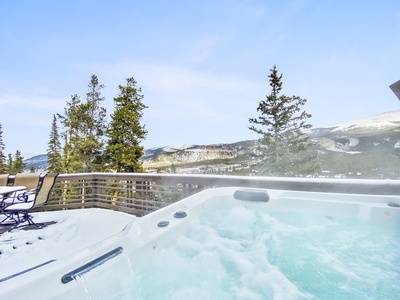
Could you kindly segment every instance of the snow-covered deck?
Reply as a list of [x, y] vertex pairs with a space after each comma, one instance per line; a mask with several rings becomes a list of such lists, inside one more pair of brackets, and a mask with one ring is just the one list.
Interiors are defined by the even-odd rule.
[[111, 236], [121, 231], [130, 223], [136, 220], [137, 217], [125, 213], [95, 208], [81, 209], [48, 212], [32, 213], [35, 223], [44, 223], [47, 225], [40, 229], [32, 228], [32, 226], [3, 232], [0, 236], [0, 282], [11, 276], [47, 262], [59, 259], [87, 247]]

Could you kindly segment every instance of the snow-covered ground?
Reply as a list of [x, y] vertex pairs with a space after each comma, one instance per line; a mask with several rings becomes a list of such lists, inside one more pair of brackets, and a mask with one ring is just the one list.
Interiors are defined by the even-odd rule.
[[66, 256], [111, 236], [121, 231], [130, 223], [138, 219], [135, 216], [119, 212], [101, 209], [91, 208], [93, 209], [81, 209], [61, 211], [33, 213], [35, 223], [54, 223], [39, 229], [15, 229], [10, 232], [4, 232], [0, 237], [0, 280], [6, 277], [46, 262]]
[[370, 117], [350, 121], [341, 123], [329, 127], [327, 128], [333, 128], [332, 132], [333, 131], [344, 131], [352, 129], [363, 128], [376, 128], [380, 129], [398, 127], [400, 126], [400, 110], [396, 110], [398, 111], [393, 111], [384, 113]]

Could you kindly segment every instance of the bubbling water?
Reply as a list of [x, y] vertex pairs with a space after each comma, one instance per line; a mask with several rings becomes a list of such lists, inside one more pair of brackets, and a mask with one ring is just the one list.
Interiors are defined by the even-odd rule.
[[400, 236], [392, 229], [373, 223], [360, 220], [339, 218], [320, 215], [300, 214], [292, 212], [268, 211], [268, 206], [264, 209], [254, 209], [242, 204], [232, 206], [225, 203], [221, 203], [210, 206], [199, 216], [192, 216], [192, 227], [184, 236], [178, 237], [174, 245], [160, 250], [144, 270], [136, 276], [137, 291], [141, 299], [333, 299], [396, 299], [400, 293], [399, 279], [400, 275]]

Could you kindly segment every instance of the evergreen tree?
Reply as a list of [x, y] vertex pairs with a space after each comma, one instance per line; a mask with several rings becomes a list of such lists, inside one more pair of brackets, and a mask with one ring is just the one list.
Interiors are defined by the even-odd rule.
[[7, 164], [8, 168], [7, 172], [11, 174], [22, 173], [24, 170], [26, 164], [23, 162], [23, 158], [20, 151], [18, 150], [16, 150], [14, 157], [11, 154], [11, 152], [8, 156], [8, 160]]
[[52, 126], [49, 140], [47, 153], [48, 163], [47, 171], [55, 173], [60, 173], [63, 171], [62, 168], [62, 163], [61, 146], [60, 137], [58, 131], [57, 119], [55, 115], [54, 114], [53, 119]]
[[13, 170], [13, 158], [11, 153], [9, 153], [7, 159], [7, 172], [5, 173], [15, 174]]
[[13, 162], [14, 174], [23, 172], [24, 169], [26, 164], [23, 161], [24, 158], [22, 156], [20, 151], [18, 149], [15, 154], [14, 163]]
[[89, 85], [89, 91], [86, 95], [86, 102], [82, 103], [78, 95], [73, 95], [70, 102], [68, 102], [64, 111], [64, 115], [57, 115], [65, 129], [61, 136], [64, 138], [63, 159], [63, 168], [67, 173], [86, 172], [90, 172], [102, 170], [103, 166], [102, 159], [102, 153], [104, 149], [104, 138], [106, 126], [106, 109], [99, 104], [105, 99], [101, 95], [101, 90], [105, 87], [99, 83], [97, 76], [92, 75]]
[[310, 151], [311, 139], [303, 132], [312, 126], [306, 122], [306, 119], [311, 118], [311, 115], [301, 108], [308, 101], [297, 96], [288, 97], [284, 95], [280, 95], [282, 88], [282, 74], [278, 75], [277, 67], [274, 65], [273, 69], [270, 69], [269, 82], [272, 90], [270, 95], [266, 96], [266, 100], [260, 101], [257, 110], [261, 115], [256, 118], [250, 118], [249, 122], [253, 124], [249, 129], [261, 135], [260, 142], [261, 146], [258, 150], [257, 156], [259, 159], [257, 166], [259, 172], [264, 175], [290, 176], [311, 174], [315, 173], [318, 167], [315, 152]]
[[5, 145], [3, 141], [3, 135], [2, 126], [0, 123], [0, 174], [6, 174], [7, 172], [6, 156], [4, 152], [5, 150]]
[[67, 173], [76, 173], [82, 171], [82, 164], [79, 157], [74, 149], [78, 138], [79, 132], [78, 132], [80, 121], [78, 114], [78, 108], [81, 103], [79, 96], [75, 94], [71, 96], [71, 100], [67, 103], [64, 109], [64, 115], [57, 115], [60, 120], [62, 125], [64, 126], [64, 130], [61, 135], [64, 143], [63, 147], [62, 158], [62, 170]]
[[114, 100], [115, 110], [111, 116], [112, 118], [107, 134], [109, 138], [106, 148], [106, 155], [111, 169], [120, 172], [143, 172], [142, 163], [138, 160], [144, 154], [143, 147], [139, 145], [141, 140], [145, 139], [147, 132], [144, 125], [142, 126], [140, 122], [142, 118], [142, 110], [148, 107], [142, 103], [143, 96], [141, 89], [136, 87], [137, 82], [132, 78], [128, 78], [126, 86], [119, 85], [119, 95]]
[[104, 144], [103, 138], [105, 134], [106, 126], [106, 109], [100, 105], [105, 98], [101, 96], [101, 91], [106, 86], [100, 84], [96, 75], [92, 75], [91, 80], [88, 86], [90, 91], [86, 95], [86, 103], [80, 105], [81, 110], [80, 112], [83, 118], [83, 122], [81, 124], [81, 132], [80, 137], [81, 139], [79, 144], [83, 165], [83, 172], [90, 172], [102, 170], [101, 156]]

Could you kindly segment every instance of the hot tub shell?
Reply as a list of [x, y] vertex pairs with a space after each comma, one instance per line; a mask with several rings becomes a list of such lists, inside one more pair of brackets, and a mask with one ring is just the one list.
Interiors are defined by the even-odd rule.
[[[217, 201], [241, 201], [248, 206], [266, 206], [272, 210], [305, 212], [360, 219], [388, 224], [386, 226], [400, 226], [400, 208], [396, 206], [400, 203], [400, 197], [387, 195], [365, 195], [274, 190], [244, 189], [237, 187], [209, 189], [184, 199], [136, 220], [128, 225], [124, 230], [91, 246], [71, 254], [63, 258], [45, 262], [23, 272], [2, 280], [0, 291], [0, 299], [19, 299], [34, 298], [78, 299], [82, 297], [82, 292], [77, 285], [65, 278], [73, 278], [73, 274], [80, 271], [90, 273], [92, 269], [103, 263], [100, 259], [113, 260], [112, 254], [117, 256], [119, 250], [127, 254], [134, 272], [141, 270], [158, 251], [174, 242], [175, 238], [185, 233], [190, 227], [192, 215], [200, 213], [208, 205]], [[237, 190], [247, 193], [257, 192], [255, 193], [266, 192], [269, 196], [268, 201], [236, 200], [233, 196]], [[183, 212], [187, 215], [183, 217], [175, 217], [176, 212]], [[159, 226], [161, 221], [164, 226]], [[87, 266], [89, 270], [84, 270]]]

